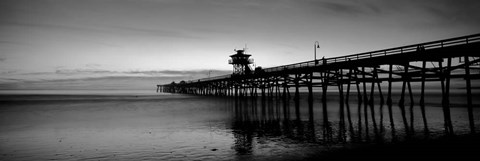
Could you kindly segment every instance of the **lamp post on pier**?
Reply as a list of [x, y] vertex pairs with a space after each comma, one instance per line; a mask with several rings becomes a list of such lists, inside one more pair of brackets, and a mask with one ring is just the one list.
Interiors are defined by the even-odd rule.
[[319, 48], [320, 48], [319, 43], [318, 41], [315, 41], [314, 46], [314, 55], [315, 65], [319, 64], [318, 63], [318, 60], [316, 58], [316, 49]]

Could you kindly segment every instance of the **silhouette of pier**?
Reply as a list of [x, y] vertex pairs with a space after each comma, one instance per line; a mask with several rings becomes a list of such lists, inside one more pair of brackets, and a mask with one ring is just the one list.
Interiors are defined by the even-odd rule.
[[[373, 106], [374, 98], [379, 98], [382, 105], [386, 103], [390, 109], [393, 103], [392, 94], [393, 90], [400, 90], [401, 94], [398, 103], [403, 113], [405, 113], [405, 105], [408, 101], [412, 109], [414, 102], [412, 87], [412, 83], [420, 83], [420, 103], [425, 130], [428, 130], [425, 109], [425, 96], [426, 82], [438, 83], [442, 94], [442, 104], [445, 132], [450, 135], [454, 135], [450, 112], [451, 79], [463, 79], [465, 83], [465, 91], [467, 98], [467, 106], [470, 132], [475, 134], [475, 128], [472, 99], [472, 80], [480, 80], [480, 38], [480, 34], [465, 36], [380, 50], [350, 55], [327, 58], [268, 68], [251, 70], [248, 66], [251, 62], [246, 56], [246, 65], [237, 65], [235, 70], [244, 69], [232, 74], [168, 84], [157, 85], [157, 92], [178, 93], [198, 95], [225, 96], [238, 98], [251, 97], [290, 99], [293, 92], [293, 98], [297, 103], [300, 97], [299, 90], [305, 88], [308, 92], [309, 109], [313, 109], [313, 96], [314, 88], [319, 88], [322, 94], [321, 99], [325, 135], [330, 133], [326, 102], [328, 96], [327, 91], [335, 90], [339, 92], [338, 96], [341, 102], [346, 102], [340, 104], [340, 113], [344, 114], [344, 110], [349, 110], [347, 103], [352, 96], [356, 96], [358, 101], [364, 106], [363, 110], [365, 123], [364, 128], [368, 128], [369, 112], [373, 123], [375, 126], [374, 110]], [[413, 125], [408, 125], [407, 117], [403, 117], [407, 133], [413, 132]], [[392, 88], [394, 82], [399, 83], [398, 88]], [[233, 65], [235, 60], [235, 55], [232, 55]], [[346, 116], [341, 115], [341, 120]], [[345, 124], [342, 120], [339, 124]], [[359, 129], [363, 128], [360, 123]]]

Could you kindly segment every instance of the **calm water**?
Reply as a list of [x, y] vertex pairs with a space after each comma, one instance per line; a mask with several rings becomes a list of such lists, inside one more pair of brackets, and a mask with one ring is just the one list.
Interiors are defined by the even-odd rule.
[[[329, 95], [327, 104], [328, 110], [328, 124], [324, 123], [320, 94], [315, 94], [314, 108], [310, 112], [306, 94], [302, 94], [298, 105], [292, 100], [285, 102], [279, 99], [244, 99], [164, 94], [157, 94], [138, 91], [132, 94], [125, 92], [117, 92], [113, 95], [100, 92], [87, 95], [88, 91], [67, 94], [59, 92], [38, 91], [33, 95], [25, 95], [30, 92], [0, 95], [0, 160], [267, 160], [297, 160], [319, 154], [328, 150], [359, 143], [364, 144], [379, 142], [401, 141], [407, 137], [405, 127], [409, 128], [413, 125], [412, 137], [419, 138], [443, 136], [443, 117], [439, 94], [428, 94], [426, 112], [428, 135], [424, 133], [424, 125], [419, 106], [405, 107], [405, 115], [402, 115], [401, 107], [394, 105], [392, 109], [393, 129], [391, 125], [388, 107], [377, 102], [373, 106], [375, 114], [372, 118], [370, 105], [367, 109], [368, 123], [368, 133], [365, 125], [364, 104], [359, 105], [354, 95], [348, 105], [350, 117], [348, 120], [347, 105], [344, 109], [345, 132], [343, 136], [340, 115], [339, 100], [335, 93]], [[462, 94], [452, 96], [451, 114], [456, 134], [468, 133], [468, 120], [465, 105], [466, 99]], [[479, 130], [480, 119], [479, 101], [475, 100], [474, 117]], [[325, 133], [325, 124], [332, 128], [331, 133]]]

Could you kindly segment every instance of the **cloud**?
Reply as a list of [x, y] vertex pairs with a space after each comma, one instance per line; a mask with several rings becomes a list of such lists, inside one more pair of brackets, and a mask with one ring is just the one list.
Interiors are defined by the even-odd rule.
[[222, 75], [231, 74], [231, 71], [223, 70], [141, 70], [119, 71], [100, 69], [101, 65], [89, 64], [85, 68], [71, 69], [63, 67], [58, 67], [52, 72], [38, 72], [22, 73], [18, 72], [8, 73], [3, 73], [0, 76], [0, 89], [148, 89], [157, 84], [166, 84], [173, 81], [178, 82], [183, 81], [194, 80], [208, 77], [209, 72], [211, 77]]
[[[57, 79], [43, 80], [27, 81], [20, 79], [14, 79], [6, 80], [0, 78], [0, 89], [15, 90], [21, 89], [28, 90], [76, 90], [80, 89], [85, 90], [91, 89], [95, 90], [106, 89], [116, 89], [114, 90], [123, 89], [150, 89], [154, 90], [157, 84], [167, 84], [171, 82], [179, 82], [183, 80], [189, 80], [201, 78], [205, 77], [203, 73], [201, 74], [197, 74], [201, 71], [168, 71], [174, 73], [182, 73], [186, 75], [169, 76], [105, 76], [101, 77], [79, 78]], [[185, 73], [193, 74], [195, 75], [187, 75]], [[144, 73], [138, 71], [134, 73]], [[157, 71], [161, 73], [161, 71]]]
[[177, 38], [199, 39], [201, 39], [201, 37], [191, 35], [184, 32], [177, 31], [164, 29], [156, 28], [158, 29], [149, 29], [144, 27], [140, 27], [120, 26], [107, 26], [111, 29], [119, 31], [123, 33], [131, 33], [136, 35], [140, 34], [147, 35], [151, 35], [160, 37]]
[[304, 1], [305, 3], [298, 7], [303, 8], [308, 8], [313, 11], [321, 15], [332, 16], [349, 16], [347, 17], [356, 16], [361, 16], [365, 15], [372, 16], [372, 15], [377, 16], [384, 11], [383, 10], [389, 8], [384, 8], [385, 6], [381, 3], [385, 3], [381, 1], [355, 1], [349, 0], [341, 1], [321, 0], [316, 1]]
[[158, 77], [123, 77], [119, 76], [117, 77], [105, 77], [93, 78], [71, 79], [46, 80], [38, 81], [14, 82], [13, 80], [8, 83], [0, 83], [0, 89], [7, 90], [67, 90], [108, 90], [131, 89], [150, 89], [154, 90], [156, 85], [164, 82], [168, 82], [175, 81], [175, 79], [166, 78]]
[[123, 73], [132, 74], [142, 74], [154, 76], [162, 76], [173, 77], [177, 77], [182, 76], [180, 77], [188, 76], [197, 78], [198, 77], [208, 77], [208, 74], [210, 74], [210, 76], [215, 76], [222, 75], [231, 74], [231, 71], [223, 70], [152, 70], [148, 71], [128, 71]]
[[5, 40], [0, 40], [0, 44], [15, 45], [25, 45], [23, 44], [18, 42]]
[[480, 26], [480, 16], [478, 13], [478, 8], [480, 8], [480, 1], [470, 0], [462, 0], [452, 1], [445, 0], [441, 1], [430, 2], [432, 3], [423, 5], [423, 9], [428, 13], [432, 15], [446, 25], [449, 25], [457, 23], [473, 25]]
[[[177, 31], [176, 29], [168, 29], [162, 28], [150, 29], [146, 27], [133, 27], [129, 25], [116, 25], [108, 24], [110, 25], [87, 24], [65, 23], [61, 21], [57, 22], [40, 22], [23, 20], [19, 19], [20, 20], [0, 20], [0, 25], [10, 28], [15, 32], [19, 30], [39, 31], [45, 33], [51, 33], [51, 35], [82, 35], [88, 38], [79, 38], [83, 42], [87, 42], [109, 47], [122, 47], [114, 41], [109, 41], [96, 38], [94, 37], [100, 36], [105, 38], [112, 37], [120, 37], [124, 38], [133, 36], [134, 37], [153, 37], [170, 39], [174, 38], [183, 39], [201, 39], [203, 38], [186, 32]], [[18, 45], [26, 45], [15, 42], [9, 41], [0, 41], [0, 43]]]
[[103, 30], [99, 28], [88, 27], [84, 26], [83, 27], [68, 25], [57, 23], [55, 24], [43, 22], [32, 22], [17, 20], [10, 21], [6, 20], [2, 20], [0, 23], [2, 26], [19, 27], [33, 28], [37, 28], [45, 30], [60, 31], [80, 31], [94, 33], [104, 32], [107, 30]]
[[355, 6], [348, 4], [341, 3], [335, 2], [320, 2], [321, 4], [320, 6], [330, 11], [332, 11], [338, 13], [344, 13], [352, 15], [355, 15], [360, 14], [364, 12], [362, 9], [357, 6]]
[[139, 70], [119, 71], [104, 69], [100, 69], [101, 65], [97, 64], [88, 64], [83, 68], [74, 68], [76, 69], [61, 67], [57, 67], [53, 73], [48, 72], [34, 73], [25, 73], [25, 75], [34, 75], [49, 74], [53, 74], [67, 76], [76, 76], [74, 75], [89, 77], [94, 77], [98, 76], [102, 77], [111, 76], [129, 76], [152, 77], [189, 77], [193, 78], [202, 77], [207, 77], [209, 73], [212, 76], [216, 76], [220, 75], [231, 74], [231, 71], [223, 70]]
[[113, 71], [104, 70], [96, 69], [57, 69], [55, 72], [55, 74], [66, 75], [84, 74], [114, 74], [118, 72]]

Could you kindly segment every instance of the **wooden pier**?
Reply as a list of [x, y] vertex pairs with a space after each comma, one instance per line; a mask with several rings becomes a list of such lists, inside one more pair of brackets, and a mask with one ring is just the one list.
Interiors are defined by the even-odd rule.
[[[393, 48], [330, 58], [325, 58], [304, 62], [268, 68], [235, 74], [221, 76], [161, 85], [157, 85], [157, 92], [180, 93], [187, 94], [236, 97], [274, 97], [287, 99], [291, 98], [291, 88], [293, 88], [294, 100], [299, 101], [299, 88], [307, 88], [309, 104], [313, 109], [313, 94], [314, 88], [320, 88], [322, 95], [322, 109], [324, 122], [328, 125], [327, 106], [326, 108], [327, 91], [330, 87], [339, 92], [340, 101], [348, 102], [353, 92], [364, 105], [365, 122], [368, 123], [368, 105], [373, 118], [374, 114], [373, 106], [374, 98], [380, 98], [380, 102], [391, 106], [394, 102], [392, 98], [392, 83], [400, 83], [401, 96], [397, 103], [402, 108], [407, 101], [413, 106], [414, 100], [412, 90], [412, 83], [420, 83], [420, 99], [419, 104], [422, 108], [423, 121], [426, 127], [425, 112], [424, 106], [426, 82], [437, 82], [441, 88], [445, 130], [446, 134], [453, 134], [453, 128], [450, 116], [450, 97], [451, 79], [463, 79], [465, 83], [465, 92], [467, 96], [467, 103], [468, 115], [471, 133], [475, 133], [472, 98], [472, 80], [480, 80], [480, 34], [471, 35]], [[343, 102], [340, 107], [340, 111], [344, 111]]]

